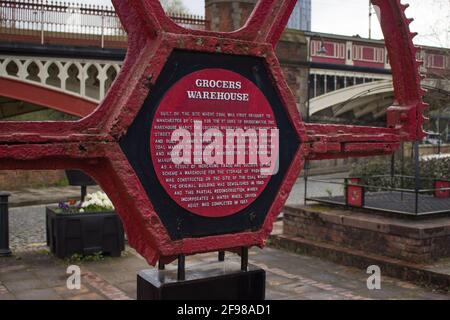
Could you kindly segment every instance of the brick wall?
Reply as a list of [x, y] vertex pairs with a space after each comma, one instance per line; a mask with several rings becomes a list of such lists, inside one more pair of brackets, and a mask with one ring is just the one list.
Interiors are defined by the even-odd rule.
[[298, 237], [312, 241], [330, 244], [341, 247], [359, 250], [365, 252], [417, 263], [426, 263], [442, 258], [450, 257], [450, 223], [441, 219], [416, 221], [410, 220], [400, 220], [394, 217], [383, 217], [372, 214], [346, 210], [340, 210], [329, 207], [306, 207], [287, 207], [284, 211], [284, 235], [292, 237]]
[[64, 184], [66, 177], [64, 171], [57, 170], [55, 171], [26, 171], [13, 170], [9, 171], [0, 171], [0, 190], [4, 191], [17, 190], [28, 188], [36, 188], [52, 186]]
[[252, 12], [257, 0], [205, 0], [205, 18], [210, 24], [206, 27], [210, 30], [215, 31], [228, 32], [236, 30], [243, 26]]

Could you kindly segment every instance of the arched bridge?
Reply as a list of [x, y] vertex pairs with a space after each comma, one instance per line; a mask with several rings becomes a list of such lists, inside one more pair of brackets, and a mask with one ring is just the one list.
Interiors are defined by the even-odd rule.
[[392, 105], [393, 101], [393, 87], [392, 80], [380, 80], [352, 86], [327, 93], [310, 100], [309, 110], [311, 116], [326, 111], [331, 111], [330, 116], [336, 117], [340, 117], [348, 112], [353, 111], [354, 118], [360, 118], [368, 114], [372, 113], [374, 119], [377, 119], [384, 115], [388, 106]]
[[[369, 117], [370, 119], [377, 120], [385, 116], [388, 107], [392, 105], [394, 101], [394, 90], [392, 80], [387, 79], [368, 82], [351, 86], [326, 93], [311, 99], [309, 105], [309, 116], [322, 115], [329, 117], [341, 117], [349, 113], [349, 118], [359, 119], [365, 117]], [[422, 81], [422, 86], [429, 90], [437, 90], [439, 86], [436, 80], [431, 78], [427, 78]], [[439, 83], [442, 85], [442, 81]]]
[[5, 118], [13, 117], [21, 114], [36, 111], [44, 108], [48, 108], [77, 117], [83, 117], [91, 113], [103, 98], [120, 70], [121, 62], [109, 60], [98, 60], [78, 58], [59, 58], [23, 56], [0, 55], [0, 117]]

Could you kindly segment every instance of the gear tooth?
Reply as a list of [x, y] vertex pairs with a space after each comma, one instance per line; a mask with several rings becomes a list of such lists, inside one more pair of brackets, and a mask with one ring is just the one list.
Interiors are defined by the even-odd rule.
[[423, 98], [427, 92], [427, 90], [423, 88], [420, 88], [419, 91], [420, 98], [421, 96]]
[[411, 32], [410, 35], [411, 35], [411, 39], [413, 39], [419, 34], [416, 32]]
[[408, 25], [415, 21], [414, 18], [408, 18], [407, 21]]
[[401, 6], [404, 12], [407, 8], [409, 8], [410, 5], [407, 3], [403, 4], [401, 4]]
[[425, 103], [421, 103], [419, 106], [420, 111], [422, 112], [428, 109], [429, 105]]

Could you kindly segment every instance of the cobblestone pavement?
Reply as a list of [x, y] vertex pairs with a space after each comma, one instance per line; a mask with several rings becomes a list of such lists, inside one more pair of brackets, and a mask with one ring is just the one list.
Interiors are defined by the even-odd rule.
[[[69, 290], [66, 286], [67, 277], [66, 270], [69, 263], [55, 258], [42, 246], [15, 253], [16, 257], [0, 258], [0, 300], [13, 299], [28, 299], [51, 300], [59, 299], [78, 300], [117, 300], [136, 299], [136, 274], [141, 270], [149, 268], [145, 261], [129, 247], [121, 258], [106, 258], [102, 261], [92, 262], [85, 262], [80, 265], [82, 275], [80, 290]], [[364, 271], [339, 265], [313, 257], [297, 255], [274, 249], [268, 248], [263, 250], [253, 249], [250, 253], [250, 263], [267, 270], [267, 299], [323, 300], [336, 299], [342, 300], [385, 299], [450, 299], [449, 295], [418, 287], [410, 283], [382, 276], [381, 290], [372, 291], [367, 289], [366, 283], [368, 275]], [[217, 254], [207, 254], [187, 258], [187, 275], [193, 270], [198, 270], [201, 264], [216, 261]], [[227, 253], [227, 261], [239, 262], [239, 257]], [[166, 269], [175, 271], [176, 265], [172, 264]]]
[[10, 246], [12, 250], [16, 250], [34, 246], [38, 246], [44, 244], [46, 240], [45, 217], [45, 206], [32, 206], [30, 207], [10, 208]]

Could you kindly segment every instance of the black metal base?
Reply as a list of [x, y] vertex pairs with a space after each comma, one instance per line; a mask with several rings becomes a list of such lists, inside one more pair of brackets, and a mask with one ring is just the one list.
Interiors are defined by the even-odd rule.
[[250, 265], [248, 267], [248, 271], [241, 271], [240, 264], [232, 262], [215, 262], [213, 263], [206, 263], [193, 266], [195, 270], [186, 269], [186, 280], [182, 281], [178, 281], [177, 270], [160, 270], [156, 269], [144, 270], [139, 273], [137, 277], [137, 299], [140, 300], [265, 300], [265, 284], [266, 274], [264, 270]]

